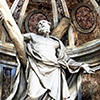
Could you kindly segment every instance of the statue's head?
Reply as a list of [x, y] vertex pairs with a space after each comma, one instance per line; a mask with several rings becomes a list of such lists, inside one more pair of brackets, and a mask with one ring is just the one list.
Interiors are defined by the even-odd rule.
[[45, 36], [50, 33], [51, 23], [46, 20], [40, 20], [37, 26], [37, 31], [39, 35], [45, 35]]

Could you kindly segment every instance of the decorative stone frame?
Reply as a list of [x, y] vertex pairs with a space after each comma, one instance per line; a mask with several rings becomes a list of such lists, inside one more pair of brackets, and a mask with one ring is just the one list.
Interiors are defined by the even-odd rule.
[[[95, 29], [96, 25], [96, 20], [97, 22], [96, 17], [96, 16], [94, 11], [91, 6], [88, 5], [84, 3], [80, 3], [73, 11], [72, 14], [73, 22], [77, 30], [83, 33], [89, 33], [91, 32]], [[76, 11], [81, 7], [86, 7], [90, 9], [93, 15], [94, 19], [94, 23], [90, 28], [86, 29], [82, 28], [78, 23], [75, 15], [76, 15]]]

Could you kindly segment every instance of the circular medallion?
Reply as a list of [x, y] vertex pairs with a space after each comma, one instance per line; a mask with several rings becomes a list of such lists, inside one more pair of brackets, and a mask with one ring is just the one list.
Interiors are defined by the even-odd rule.
[[43, 13], [45, 12], [38, 11], [34, 10], [36, 11], [32, 11], [28, 13], [25, 19], [25, 28], [26, 32], [31, 32], [38, 33], [36, 31], [36, 27], [39, 21], [42, 20], [48, 20], [49, 22], [49, 19], [47, 15], [48, 14]]
[[94, 30], [94, 29], [96, 25], [96, 17], [94, 12], [91, 8], [91, 7], [85, 4], [81, 4], [79, 5], [78, 5], [73, 13], [73, 20], [74, 24], [78, 31], [82, 32], [83, 33], [88, 33]]

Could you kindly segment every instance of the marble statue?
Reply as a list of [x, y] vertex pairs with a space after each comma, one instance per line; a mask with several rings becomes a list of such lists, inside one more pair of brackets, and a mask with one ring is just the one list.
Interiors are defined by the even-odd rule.
[[[18, 64], [18, 65], [15, 77], [13, 83], [13, 85], [10, 96], [5, 100], [74, 100], [77, 95], [78, 90], [79, 90], [82, 79], [82, 74], [84, 70], [89, 73], [93, 73], [93, 72], [89, 66], [89, 64], [86, 64], [82, 62], [77, 62], [69, 57], [66, 53], [66, 49], [63, 44], [59, 39], [55, 37], [50, 35], [50, 33], [51, 23], [45, 20], [40, 20], [37, 26], [37, 30], [38, 34], [32, 33], [27, 33], [22, 36], [24, 36], [26, 52], [27, 56], [27, 64], [25, 68], [22, 65], [18, 59], [17, 58]], [[71, 75], [67, 78], [66, 79], [67, 73], [65, 73], [65, 72], [66, 68], [70, 74]]]

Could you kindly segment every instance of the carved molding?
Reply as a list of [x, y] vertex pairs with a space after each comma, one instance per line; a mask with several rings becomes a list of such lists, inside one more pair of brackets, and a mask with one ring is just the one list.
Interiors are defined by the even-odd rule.
[[67, 47], [66, 50], [67, 53], [70, 57], [75, 59], [76, 61], [89, 63], [93, 65], [91, 66], [96, 66], [100, 64], [100, 39], [98, 39], [85, 43], [82, 45], [78, 47], [70, 48]]
[[67, 49], [67, 53], [72, 57], [76, 57], [86, 55], [97, 51], [100, 50], [100, 39], [95, 39], [95, 40], [85, 43], [82, 45], [77, 47], [71, 48], [66, 47]]

